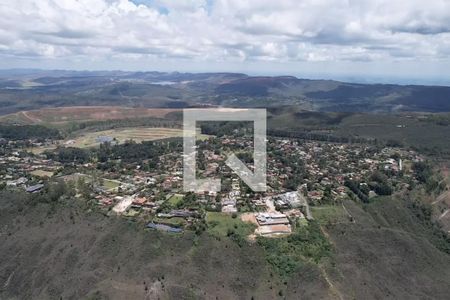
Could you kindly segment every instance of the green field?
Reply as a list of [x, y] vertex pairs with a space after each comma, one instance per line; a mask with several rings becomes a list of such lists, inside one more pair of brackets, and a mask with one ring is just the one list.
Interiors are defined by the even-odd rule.
[[171, 206], [176, 207], [178, 203], [182, 202], [184, 197], [182, 194], [175, 194], [171, 196], [168, 200], [168, 202], [169, 202]]
[[121, 183], [117, 181], [107, 179], [103, 179], [103, 185], [102, 185], [105, 189], [110, 190], [114, 189], [119, 187]]
[[[71, 181], [76, 183], [77, 181], [81, 179], [86, 183], [90, 183], [94, 181], [94, 177], [87, 174], [75, 173], [70, 175], [66, 175], [62, 177], [64, 180]], [[98, 181], [102, 188], [106, 190], [110, 190], [118, 188], [121, 184], [121, 182], [116, 180], [112, 180], [103, 178], [98, 178], [99, 179]]]
[[350, 222], [349, 218], [344, 209], [341, 205], [327, 205], [323, 206], [316, 206], [310, 207], [313, 217], [318, 223], [322, 225], [332, 223], [330, 224], [343, 223], [348, 223]]
[[[135, 127], [131, 128], [122, 128], [99, 131], [85, 131], [71, 138], [67, 138], [59, 143], [65, 147], [86, 148], [97, 147], [102, 143], [97, 139], [100, 137], [109, 137], [113, 139], [112, 143], [124, 143], [125, 141], [132, 140], [138, 143], [145, 141], [151, 141], [177, 137], [183, 137], [183, 130], [176, 128], [168, 128], [160, 127], [162, 128], [150, 127]], [[56, 149], [58, 145], [56, 143], [55, 145], [38, 147], [28, 148], [27, 150], [35, 154], [40, 154], [47, 150], [52, 150]], [[197, 139], [206, 140], [210, 135], [201, 134], [197, 134]]]
[[228, 214], [216, 212], [208, 212], [206, 216], [206, 220], [208, 227], [208, 232], [214, 236], [219, 237], [224, 237], [228, 235], [232, 231], [236, 234], [242, 237], [246, 237], [254, 232], [255, 226], [254, 224], [243, 222], [238, 216], [235, 218]]
[[162, 218], [156, 217], [151, 220], [155, 223], [160, 223], [177, 227], [183, 227], [186, 223], [186, 221], [182, 218], [178, 217], [166, 218]]
[[31, 171], [30, 174], [38, 177], [49, 177], [49, 178], [53, 176], [54, 173], [49, 171], [39, 170], [33, 170], [35, 171]]

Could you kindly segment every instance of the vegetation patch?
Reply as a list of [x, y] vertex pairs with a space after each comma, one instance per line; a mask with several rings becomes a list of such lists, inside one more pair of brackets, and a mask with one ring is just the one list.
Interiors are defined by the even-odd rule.
[[313, 216], [316, 221], [321, 225], [341, 223], [349, 223], [349, 218], [344, 209], [341, 205], [324, 205], [322, 206], [318, 206], [310, 207]]
[[432, 210], [431, 205], [424, 203], [412, 193], [401, 199], [393, 197], [383, 197], [369, 204], [365, 205], [365, 210], [370, 213], [377, 222], [385, 227], [399, 229], [409, 233], [415, 237], [421, 237], [427, 240], [438, 249], [443, 252], [450, 254], [450, 238], [447, 233], [443, 232], [436, 223], [431, 220]]
[[30, 174], [35, 176], [44, 178], [47, 177], [49, 178], [53, 176], [54, 173], [49, 171], [41, 170], [33, 170], [35, 171], [31, 171]]
[[122, 143], [128, 140], [132, 140], [136, 142], [149, 141], [169, 138], [174, 137], [181, 137], [183, 133], [182, 129], [168, 128], [156, 128], [138, 127], [136, 128], [128, 128], [116, 129], [93, 132], [88, 132], [72, 140], [68, 140], [66, 143], [72, 147], [83, 148], [95, 147], [101, 144], [100, 137], [109, 138], [114, 142]]
[[236, 215], [231, 215], [223, 213], [217, 212], [207, 212], [206, 215], [207, 231], [212, 235], [216, 237], [238, 237], [243, 239], [254, 232], [255, 228], [254, 224], [244, 222]]
[[162, 218], [156, 217], [154, 218], [153, 219], [154, 224], [155, 223], [168, 225], [178, 227], [183, 227], [186, 223], [186, 221], [182, 218], [178, 217], [166, 218]]
[[107, 190], [111, 190], [119, 187], [120, 186], [120, 182], [114, 180], [104, 179], [102, 181], [102, 186]]
[[183, 202], [183, 198], [184, 196], [180, 194], [174, 194], [168, 199], [168, 203], [172, 206], [174, 207], [178, 207]]
[[267, 261], [277, 272], [281, 277], [288, 277], [294, 273], [299, 268], [303, 265], [310, 263], [318, 264], [323, 259], [331, 256], [332, 247], [330, 243], [322, 233], [319, 223], [315, 221], [311, 221], [308, 226], [298, 226], [292, 234], [286, 237], [272, 238], [258, 237], [257, 242], [265, 251]]
[[24, 111], [0, 117], [0, 122], [15, 122], [29, 124], [37, 124], [41, 123], [50, 124], [65, 124], [73, 122], [81, 122], [105, 120], [132, 119], [146, 117], [163, 118], [169, 113], [177, 111], [173, 109], [156, 109], [136, 108], [107, 106], [74, 106], [72, 107], [67, 107], [45, 108], [38, 110]]
[[40, 125], [18, 125], [20, 126], [12, 125], [0, 125], [0, 137], [12, 140], [40, 139], [59, 138], [61, 133], [57, 130]]

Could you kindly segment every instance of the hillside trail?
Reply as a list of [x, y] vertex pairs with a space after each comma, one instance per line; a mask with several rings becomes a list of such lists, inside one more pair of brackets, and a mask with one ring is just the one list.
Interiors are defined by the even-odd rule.
[[[327, 283], [330, 289], [330, 292], [334, 295], [336, 299], [343, 300], [344, 298], [338, 288], [334, 285], [323, 265], [319, 265], [319, 269], [321, 273], [321, 274]], [[329, 234], [322, 225], [321, 227], [320, 225], [320, 230], [331, 244], [335, 247], [335, 243], [332, 240]]]
[[450, 210], [450, 209], [445, 210], [441, 215], [440, 215], [438, 219], [440, 220], [441, 219], [447, 215]]
[[444, 192], [437, 197], [436, 200], [431, 203], [433, 205], [437, 204], [437, 203], [441, 202], [446, 199], [450, 197], [450, 191], [445, 191], [447, 192]]
[[34, 116], [31, 116], [29, 113], [29, 111], [23, 111], [21, 112], [23, 116], [29, 120], [34, 123], [42, 123], [42, 120], [41, 119]]

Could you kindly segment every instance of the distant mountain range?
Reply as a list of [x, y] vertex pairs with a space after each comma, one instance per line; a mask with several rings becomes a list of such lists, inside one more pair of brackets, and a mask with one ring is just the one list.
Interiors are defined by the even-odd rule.
[[6, 114], [24, 110], [39, 109], [45, 107], [107, 105], [138, 107], [162, 107], [171, 108], [217, 106], [246, 107], [272, 107], [295, 105], [302, 109], [315, 111], [354, 112], [398, 112], [409, 111], [432, 112], [450, 112], [450, 87], [442, 86], [401, 85], [387, 84], [360, 84], [326, 80], [317, 80], [301, 79], [291, 76], [250, 76], [239, 73], [184, 73], [104, 71], [20, 70], [0, 70], [0, 114]]

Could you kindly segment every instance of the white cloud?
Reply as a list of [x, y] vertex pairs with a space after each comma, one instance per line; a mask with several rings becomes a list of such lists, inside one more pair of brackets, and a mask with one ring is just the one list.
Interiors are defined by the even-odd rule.
[[277, 61], [281, 62], [316, 61], [387, 61], [410, 60], [426, 61], [449, 60], [450, 22], [450, 2], [443, 0], [390, 0], [347, 0], [256, 0], [252, 1], [238, 0], [198, 0], [180, 1], [158, 0], [147, 1], [107, 0], [0, 0], [0, 57], [62, 59], [81, 58], [85, 56], [91, 60], [139, 58], [166, 59], [187, 59], [191, 61], [216, 62], [239, 61]]

